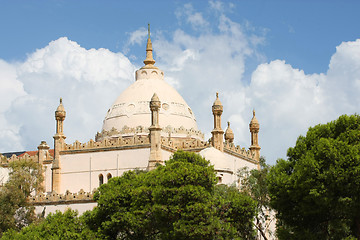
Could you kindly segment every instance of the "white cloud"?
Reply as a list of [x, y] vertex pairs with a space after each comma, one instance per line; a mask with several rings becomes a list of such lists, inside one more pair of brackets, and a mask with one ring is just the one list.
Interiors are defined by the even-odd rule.
[[329, 68], [326, 74], [315, 74], [307, 75], [301, 70], [293, 68], [283, 61], [277, 60], [271, 62], [267, 64], [262, 64], [254, 71], [247, 94], [253, 103], [258, 109], [259, 120], [262, 125], [260, 134], [260, 138], [265, 156], [271, 156], [272, 163], [278, 157], [285, 157], [286, 151], [288, 147], [294, 146], [296, 139], [300, 134], [304, 135], [309, 127], [321, 123], [325, 123], [333, 120], [344, 114], [350, 114], [359, 113], [360, 109], [359, 83], [360, 77], [360, 39], [352, 42], [343, 42], [337, 47], [335, 52], [330, 61]]
[[10, 64], [0, 59], [0, 78], [1, 82], [0, 95], [2, 97], [2, 101], [0, 101], [0, 113], [4, 113], [10, 106], [12, 101], [16, 98], [25, 94], [22, 83], [16, 79], [16, 64]]
[[129, 38], [125, 45], [123, 49], [123, 51], [126, 55], [130, 50], [130, 47], [136, 44], [138, 45], [142, 44], [147, 37], [148, 33], [148, 31], [146, 28], [142, 27], [133, 32], [129, 33], [128, 32]]
[[7, 134], [13, 137], [5, 141], [8, 145], [1, 144], [1, 151], [24, 150], [20, 148], [35, 149], [41, 140], [46, 140], [51, 146], [54, 132], [54, 112], [59, 102], [59, 98], [63, 97], [67, 116], [65, 123], [65, 133], [72, 133], [67, 135], [70, 143], [77, 139], [81, 141], [87, 141], [95, 135], [97, 131], [101, 130], [101, 122], [108, 109], [119, 93], [133, 81], [135, 68], [127, 58], [122, 53], [113, 53], [106, 49], [85, 49], [64, 37], [49, 43], [49, 45], [30, 54], [24, 63], [11, 66], [17, 69], [12, 81], [19, 84], [14, 89], [22, 89], [18, 87], [22, 85], [26, 93], [11, 99], [11, 106], [8, 105], [3, 116], [6, 121]]
[[0, 59], [0, 99], [1, 97], [0, 106], [0, 141], [2, 150], [7, 150], [5, 151], [14, 150], [19, 150], [23, 149], [17, 126], [15, 125], [5, 117], [9, 108], [10, 108], [12, 102], [19, 97], [26, 95], [21, 82], [17, 80], [16, 75], [16, 64], [10, 64]]
[[360, 88], [360, 39], [350, 42], [344, 42], [336, 47], [336, 52], [331, 58], [327, 75], [328, 76], [326, 89], [329, 93], [329, 96], [327, 100], [332, 105], [335, 112], [337, 112], [341, 110], [348, 113], [351, 112], [359, 112], [360, 94], [359, 96]]
[[188, 3], [184, 5], [184, 7], [178, 9], [175, 14], [181, 21], [181, 18], [185, 18], [186, 23], [190, 24], [193, 29], [196, 30], [205, 30], [208, 28], [209, 24], [209, 22], [204, 18], [202, 13], [200, 12], [196, 12], [192, 5], [193, 4]]
[[[251, 83], [246, 92], [256, 110], [258, 118], [261, 124], [260, 142], [262, 143], [263, 153], [267, 153], [272, 156], [284, 157], [288, 147], [293, 146], [297, 138], [300, 133], [305, 133], [307, 128], [322, 121], [327, 115], [327, 104], [325, 101], [325, 94], [322, 87], [326, 79], [326, 75], [320, 74], [307, 75], [301, 70], [292, 68], [290, 65], [285, 63], [285, 61], [276, 60], [269, 63], [259, 65], [252, 75]], [[276, 159], [268, 159], [273, 161]]]
[[131, 45], [136, 44], [141, 45], [139, 44], [143, 43], [146, 38], [148, 33], [146, 28], [141, 28], [131, 33], [129, 39], [129, 44]]

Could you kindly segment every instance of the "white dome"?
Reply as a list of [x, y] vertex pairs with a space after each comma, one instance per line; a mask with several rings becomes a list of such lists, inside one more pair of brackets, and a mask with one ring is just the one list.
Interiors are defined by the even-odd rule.
[[142, 68], [136, 71], [136, 81], [123, 92], [120, 95], [108, 111], [103, 124], [102, 133], [112, 137], [137, 134], [147, 134], [151, 123], [151, 113], [149, 105], [152, 95], [156, 93], [161, 103], [161, 107], [159, 113], [159, 124], [162, 129], [162, 135], [168, 136], [170, 132], [172, 137], [189, 137], [203, 139], [203, 135], [199, 132], [194, 114], [188, 105], [178, 92], [163, 80], [164, 75], [162, 71], [155, 67], [153, 68]]
[[209, 161], [210, 161], [211, 164], [214, 165], [215, 170], [230, 170], [230, 164], [231, 162], [224, 153], [213, 147], [209, 147], [200, 151], [199, 154], [204, 158]]

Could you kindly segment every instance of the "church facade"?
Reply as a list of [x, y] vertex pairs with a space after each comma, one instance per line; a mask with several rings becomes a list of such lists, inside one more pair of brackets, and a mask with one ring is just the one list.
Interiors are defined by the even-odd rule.
[[151, 40], [149, 34], [146, 50], [146, 58], [144, 62], [144, 66], [135, 72], [135, 82], [122, 92], [108, 111], [104, 120], [102, 130], [96, 134], [95, 139], [84, 143], [76, 141], [71, 144], [65, 142], [66, 112], [62, 99], [55, 112], [56, 132], [54, 136], [54, 149], [50, 149], [47, 143], [42, 141], [37, 150], [15, 155], [1, 157], [1, 162], [4, 167], [11, 161], [26, 159], [39, 162], [43, 166], [44, 172], [44, 193], [37, 193], [29, 199], [30, 203], [36, 206], [37, 212], [43, 212], [46, 206], [46, 214], [59, 210], [63, 210], [70, 207], [81, 212], [92, 209], [96, 204], [92, 199], [94, 190], [113, 177], [120, 176], [126, 171], [137, 169], [144, 170], [153, 170], [157, 164], [163, 164], [173, 153], [179, 149], [198, 153], [214, 165], [219, 183], [227, 184], [240, 183], [237, 174], [238, 169], [245, 167], [252, 169], [259, 167], [260, 149], [258, 141], [259, 123], [255, 116], [255, 111], [249, 126], [251, 134], [251, 145], [248, 150], [234, 145], [234, 135], [229, 123], [225, 132], [222, 128], [222, 114], [224, 109], [217, 92], [212, 108], [214, 128], [211, 133], [213, 137], [208, 141], [204, 141], [204, 135], [198, 128], [194, 114], [186, 102], [176, 90], [164, 81], [164, 72], [154, 65]]

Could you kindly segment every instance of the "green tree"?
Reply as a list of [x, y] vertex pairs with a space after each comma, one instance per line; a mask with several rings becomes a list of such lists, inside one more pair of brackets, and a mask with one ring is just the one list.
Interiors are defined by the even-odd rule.
[[27, 240], [31, 239], [46, 240], [60, 240], [93, 239], [91, 240], [98, 239], [95, 234], [90, 230], [84, 222], [82, 217], [78, 217], [78, 212], [69, 209], [63, 213], [59, 211], [53, 214], [50, 213], [44, 220], [38, 223], [34, 223], [26, 227], [22, 228], [20, 232], [18, 232], [12, 229], [4, 233], [2, 240]]
[[34, 212], [34, 207], [28, 205], [26, 200], [28, 196], [36, 191], [41, 191], [42, 189], [41, 184], [43, 180], [41, 165], [35, 162], [23, 159], [9, 163], [9, 179], [0, 189], [0, 236], [5, 231], [9, 229], [14, 229], [18, 230], [36, 220], [38, 220]]
[[345, 115], [330, 123], [318, 125], [309, 129], [305, 137], [301, 135], [297, 140], [295, 147], [289, 149], [287, 154], [288, 160], [279, 159], [274, 167], [270, 170], [268, 179], [271, 204], [277, 212], [278, 224], [277, 232], [280, 239], [339, 239], [355, 237], [360, 239], [360, 115]]
[[267, 239], [266, 233], [273, 234], [270, 229], [270, 227], [274, 220], [274, 213], [270, 205], [270, 201], [268, 189], [268, 185], [267, 176], [270, 169], [270, 166], [266, 164], [265, 158], [261, 156], [260, 161], [260, 169], [254, 169], [250, 170], [246, 167], [239, 170], [238, 172], [238, 176], [241, 180], [240, 189], [242, 192], [248, 194], [256, 203], [257, 207], [257, 213], [255, 216], [254, 226], [258, 231], [261, 235], [263, 239]]
[[165, 166], [159, 166], [151, 172], [133, 171], [125, 173], [122, 177], [112, 178], [108, 183], [101, 186], [95, 195], [98, 205], [93, 211], [85, 214], [89, 225], [93, 230], [98, 231], [102, 238], [111, 239], [214, 239], [239, 239], [252, 237], [254, 233], [251, 223], [255, 214], [255, 204], [251, 199], [233, 188], [225, 186], [216, 186], [216, 177], [214, 169], [208, 162], [197, 154], [179, 151], [175, 153], [171, 159], [165, 162]]

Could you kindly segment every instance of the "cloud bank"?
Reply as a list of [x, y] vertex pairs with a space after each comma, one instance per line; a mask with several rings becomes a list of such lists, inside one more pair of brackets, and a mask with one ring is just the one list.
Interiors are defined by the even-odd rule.
[[106, 49], [84, 49], [75, 42], [64, 37], [51, 42], [46, 46], [29, 55], [25, 62], [12, 65], [7, 63], [8, 72], [0, 68], [0, 75], [9, 86], [7, 91], [12, 94], [11, 102], [2, 107], [0, 118], [6, 121], [2, 126], [2, 138], [1, 151], [35, 150], [41, 140], [45, 140], [51, 145], [55, 127], [54, 112], [59, 103], [59, 97], [63, 98], [68, 117], [65, 121], [65, 130], [69, 143], [76, 140], [87, 141], [95, 135], [97, 131], [101, 130], [102, 120], [118, 93], [133, 81], [134, 66], [122, 53], [113, 53]]
[[[259, 49], [266, 41], [266, 30], [253, 28], [247, 23], [233, 22], [226, 14], [226, 6], [220, 6], [212, 1], [208, 9], [201, 13], [188, 4], [176, 12], [180, 27], [169, 33], [157, 32], [153, 33], [152, 38], [157, 64], [165, 73], [165, 79], [175, 87], [191, 107], [197, 118], [199, 128], [209, 137], [213, 126], [211, 108], [217, 91], [224, 106], [223, 121], [223, 128], [226, 129], [226, 121], [230, 121], [235, 135], [235, 142], [241, 146], [248, 148], [250, 144], [250, 135], [248, 127], [254, 108], [260, 124], [260, 143], [263, 154], [271, 164], [279, 157], [285, 157], [287, 148], [294, 145], [297, 137], [306, 133], [308, 127], [336, 119], [340, 114], [352, 114], [359, 111], [360, 95], [360, 40], [340, 43], [330, 60], [327, 73], [308, 74], [286, 63], [286, 59], [266, 59]], [[122, 53], [114, 53], [106, 49], [85, 49], [75, 42], [64, 37], [56, 40], [30, 54], [24, 62], [11, 63], [0, 60], [0, 151], [5, 152], [25, 150], [35, 150], [41, 140], [46, 140], [51, 146], [55, 127], [54, 112], [59, 102], [59, 97], [63, 98], [67, 116], [64, 129], [68, 144], [76, 140], [87, 141], [101, 130], [102, 122], [108, 109], [119, 94], [134, 81], [134, 72], [137, 67]], [[146, 29], [140, 28], [129, 34], [129, 39], [124, 48], [125, 53], [138, 44], [145, 48]], [[246, 74], [249, 65], [256, 65], [252, 72]], [[189, 25], [192, 31], [185, 31], [181, 26]]]

